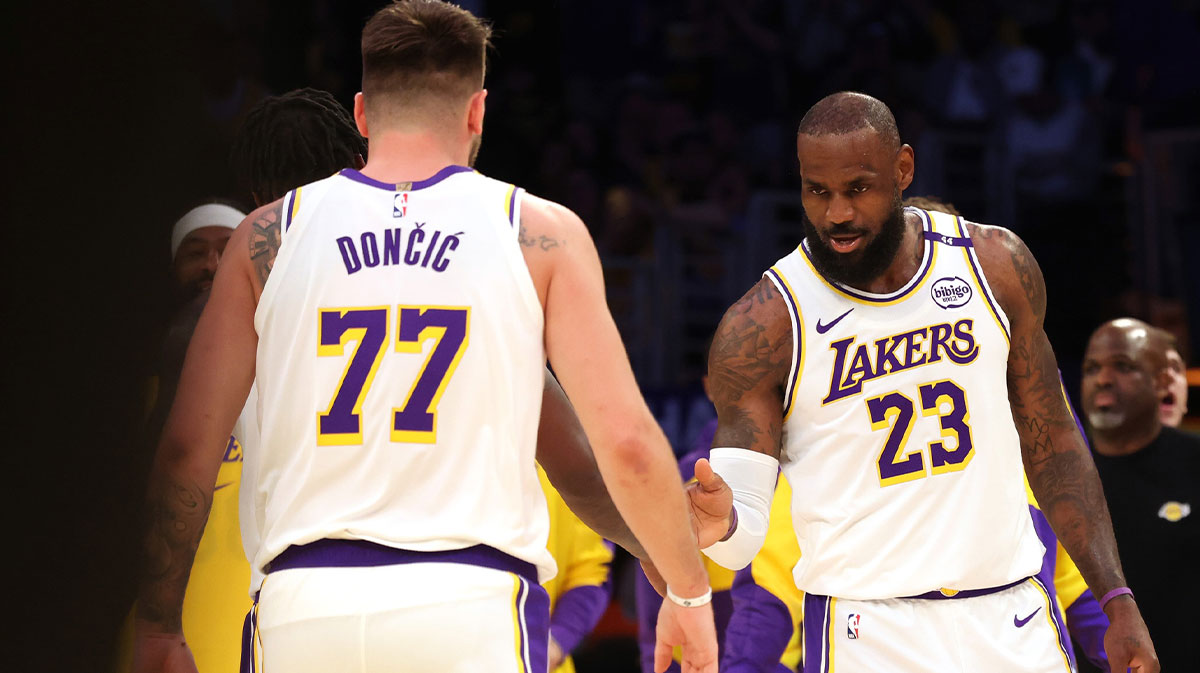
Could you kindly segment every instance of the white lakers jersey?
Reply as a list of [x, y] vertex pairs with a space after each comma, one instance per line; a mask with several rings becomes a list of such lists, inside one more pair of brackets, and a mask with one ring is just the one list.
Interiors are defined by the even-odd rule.
[[945, 593], [1003, 585], [1037, 573], [1044, 551], [1033, 528], [1025, 498], [1021, 451], [1006, 392], [1009, 322], [988, 287], [961, 218], [909, 208], [924, 221], [924, 254], [918, 273], [903, 287], [890, 295], [871, 294], [827, 280], [814, 268], [804, 243], [766, 273], [783, 295], [792, 319], [794, 359], [785, 394], [782, 468], [793, 489], [792, 513], [802, 557], [793, 572], [798, 587], [810, 593], [853, 599], [883, 599], [911, 596], [942, 588]]
[[261, 545], [254, 564], [262, 567], [287, 547], [326, 538], [360, 539], [414, 551], [452, 550], [483, 543], [538, 566], [542, 582], [554, 575], [554, 562], [547, 551], [548, 515], [535, 468], [535, 444], [542, 398], [544, 361], [542, 309], [518, 244], [520, 189], [453, 165], [418, 183], [386, 184], [349, 170], [290, 192], [283, 200], [282, 242], [255, 314], [261, 455], [252, 469]]
[[250, 564], [249, 596], [254, 597], [257, 593], [265, 576], [254, 561], [261, 542], [253, 484], [255, 483], [258, 460], [261, 453], [259, 442], [261, 432], [258, 416], [258, 399], [257, 384], [252, 384], [246, 403], [234, 427], [233, 434], [240, 441], [243, 448], [243, 462], [238, 501], [239, 525], [244, 553], [247, 560]]

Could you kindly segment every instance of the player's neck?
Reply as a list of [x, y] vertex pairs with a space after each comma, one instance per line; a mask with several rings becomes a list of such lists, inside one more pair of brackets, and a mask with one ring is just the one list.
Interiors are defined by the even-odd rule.
[[469, 160], [469, 148], [456, 146], [437, 134], [425, 132], [415, 133], [396, 131], [387, 131], [371, 135], [368, 142], [368, 161], [360, 172], [368, 177], [388, 183], [396, 183], [422, 180], [430, 177], [448, 165], [466, 165]]
[[1146, 423], [1130, 423], [1123, 427], [1107, 431], [1100, 431], [1093, 428], [1093, 449], [1098, 453], [1105, 456], [1115, 457], [1131, 455], [1143, 449], [1157, 438], [1163, 427], [1156, 414], [1153, 419]]
[[856, 286], [858, 290], [878, 294], [890, 294], [905, 286], [916, 275], [922, 264], [926, 246], [922, 233], [923, 229], [920, 217], [905, 211], [904, 215], [905, 229], [900, 245], [892, 262], [882, 274], [864, 286]]

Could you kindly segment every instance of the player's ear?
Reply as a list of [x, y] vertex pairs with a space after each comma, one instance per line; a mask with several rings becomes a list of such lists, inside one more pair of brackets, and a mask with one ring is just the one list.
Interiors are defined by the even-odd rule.
[[468, 102], [467, 121], [468, 131], [474, 135], [481, 135], [483, 131], [483, 121], [485, 113], [485, 101], [487, 94], [487, 89], [482, 89], [472, 95]]
[[906, 189], [911, 183], [913, 179], [915, 171], [915, 155], [912, 147], [907, 144], [903, 144], [897, 152], [895, 163], [895, 178], [898, 188], [902, 191]]
[[369, 138], [363, 93], [359, 92], [355, 94], [353, 114], [356, 126], [360, 134], [365, 138]]

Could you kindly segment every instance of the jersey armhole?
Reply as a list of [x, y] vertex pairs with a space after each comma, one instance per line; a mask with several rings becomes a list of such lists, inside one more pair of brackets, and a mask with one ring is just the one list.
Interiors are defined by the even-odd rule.
[[520, 214], [523, 189], [515, 186], [511, 185], [506, 196], [505, 204], [506, 208], [506, 214], [511, 227], [515, 235], [519, 232]]
[[798, 387], [802, 370], [804, 350], [803, 345], [803, 320], [795, 296], [783, 275], [776, 267], [772, 267], [764, 275], [770, 279], [783, 297], [788, 309], [791, 326], [793, 349], [792, 361], [784, 393], [783, 408], [783, 420], [786, 422], [792, 410], [795, 397], [795, 392]]
[[[977, 287], [983, 295], [989, 310], [1005, 337], [1006, 341], [1011, 341], [1011, 330], [1010, 323], [989, 285], [984, 274], [973, 244], [962, 247], [969, 271], [974, 280]], [[971, 240], [965, 221], [961, 216], [955, 216], [955, 226], [959, 236], [967, 240]]]

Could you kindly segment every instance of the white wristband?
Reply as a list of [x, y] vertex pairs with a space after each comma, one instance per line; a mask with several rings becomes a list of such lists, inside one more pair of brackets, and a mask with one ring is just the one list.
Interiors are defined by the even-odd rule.
[[668, 597], [672, 602], [685, 608], [698, 607], [705, 605], [711, 602], [712, 598], [712, 590], [710, 586], [703, 595], [692, 598], [682, 598], [672, 592], [668, 585], [666, 592]]

